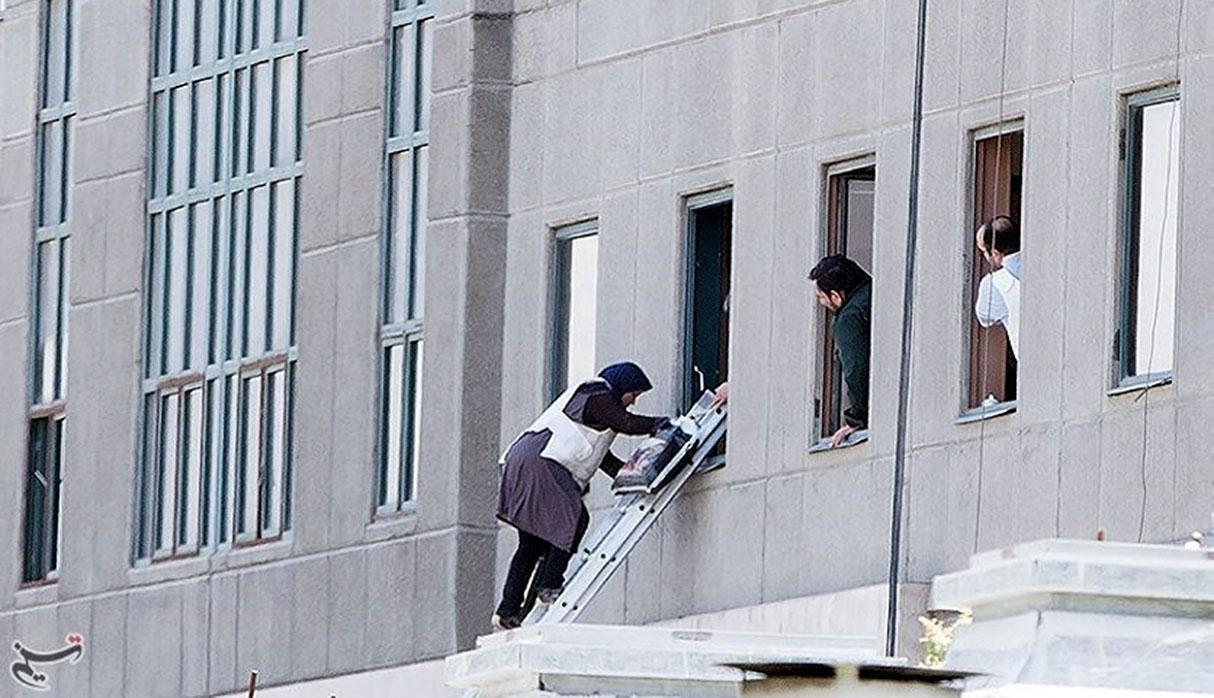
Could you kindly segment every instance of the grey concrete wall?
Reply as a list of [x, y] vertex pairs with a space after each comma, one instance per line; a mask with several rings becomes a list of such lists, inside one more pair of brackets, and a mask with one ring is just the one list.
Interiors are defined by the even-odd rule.
[[[705, 479], [674, 506], [588, 613], [594, 620], [639, 622], [738, 607], [879, 582], [886, 573], [897, 392], [917, 3], [896, 0], [657, 2], [642, 0], [537, 1], [516, 3], [502, 439], [507, 444], [543, 405], [547, 295], [550, 228], [566, 220], [598, 216], [600, 235], [598, 362], [634, 358], [652, 374], [656, 387], [636, 409], [667, 414], [677, 409], [682, 314], [683, 196], [725, 184], [734, 187], [734, 225], [729, 466]], [[962, 400], [969, 304], [966, 295], [968, 131], [998, 121], [1003, 3], [931, 0], [929, 12], [907, 516], [905, 570], [913, 583], [962, 566], [973, 551], [1049, 536], [1091, 537], [1103, 526], [1113, 540], [1136, 540], [1143, 508], [1145, 541], [1164, 541], [1209, 525], [1214, 476], [1201, 428], [1214, 412], [1214, 371], [1207, 360], [1214, 337], [1213, 293], [1200, 277], [1210, 261], [1201, 225], [1213, 204], [1203, 195], [1214, 82], [1214, 10], [1202, 3], [1186, 3], [1180, 71], [1183, 128], [1176, 380], [1144, 400], [1106, 396], [1116, 311], [1119, 242], [1118, 111], [1122, 94], [1172, 77], [1178, 1], [1011, 1], [1004, 112], [1026, 122], [1024, 246], [1026, 269], [1019, 410], [983, 424], [956, 425]], [[823, 168], [828, 163], [871, 151], [877, 158], [872, 439], [839, 452], [809, 454], [818, 313], [805, 275], [821, 253]], [[514, 533], [503, 529], [498, 546], [498, 581], [513, 547]], [[608, 505], [605, 479], [594, 483], [593, 507]], [[1148, 414], [1145, 470], [1141, 462], [1144, 408]]]
[[[0, 246], [0, 392], [0, 545], [11, 554], [0, 556], [0, 639], [50, 649], [73, 630], [86, 636], [86, 661], [50, 672], [55, 695], [199, 696], [238, 690], [256, 668], [262, 687], [413, 662], [467, 648], [487, 627], [492, 605], [494, 469], [498, 447], [510, 55], [509, 3], [437, 1], [434, 95], [431, 135], [427, 315], [419, 500], [413, 512], [372, 523], [376, 437], [386, 38], [389, 3], [384, 0], [308, 0], [303, 95], [303, 163], [296, 313], [298, 345], [293, 525], [282, 541], [132, 569], [129, 563], [140, 383], [150, 5], [140, 0], [78, 0], [79, 109], [73, 167], [72, 250], [67, 447], [60, 582], [38, 589], [18, 591], [25, 463], [27, 336], [39, 2], [15, 0], [0, 23]], [[23, 690], [7, 678], [0, 681], [0, 697]]]

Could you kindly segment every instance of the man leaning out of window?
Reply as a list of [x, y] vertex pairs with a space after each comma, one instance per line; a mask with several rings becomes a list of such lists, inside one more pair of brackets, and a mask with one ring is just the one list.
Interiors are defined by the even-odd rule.
[[837, 254], [822, 258], [810, 273], [809, 278], [815, 282], [815, 293], [818, 303], [832, 312], [832, 334], [841, 366], [849, 403], [843, 414], [844, 423], [831, 438], [832, 448], [843, 444], [851, 434], [867, 427], [869, 396], [871, 317], [871, 276], [845, 255]]

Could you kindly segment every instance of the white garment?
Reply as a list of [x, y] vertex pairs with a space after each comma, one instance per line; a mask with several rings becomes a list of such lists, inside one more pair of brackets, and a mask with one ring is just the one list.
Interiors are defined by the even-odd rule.
[[980, 283], [975, 311], [979, 323], [984, 327], [990, 327], [997, 323], [1004, 325], [1014, 355], [1019, 358], [1019, 335], [1021, 276], [1020, 253], [1016, 252], [1004, 258], [1001, 268], [983, 277]]
[[[561, 464], [569, 471], [581, 488], [585, 488], [603, 461], [617, 435], [613, 430], [595, 430], [568, 417], [565, 411], [580, 385], [576, 385], [560, 396], [524, 431], [523, 435], [549, 430], [552, 435], [540, 455]], [[504, 463], [505, 453], [500, 461]]]

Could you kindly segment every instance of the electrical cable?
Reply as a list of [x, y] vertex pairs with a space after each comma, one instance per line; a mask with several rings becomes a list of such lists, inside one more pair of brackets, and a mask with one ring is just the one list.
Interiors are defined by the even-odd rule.
[[[1171, 195], [1174, 130], [1179, 112], [1179, 97], [1172, 108], [1169, 118], [1167, 159], [1165, 164], [1163, 204], [1164, 210], [1161, 217], [1159, 241], [1157, 250], [1155, 284], [1150, 337], [1146, 369], [1148, 380], [1138, 398], [1143, 401], [1142, 420], [1142, 438], [1140, 462], [1141, 490], [1140, 516], [1138, 529], [1137, 542], [1142, 543], [1144, 539], [1148, 492], [1147, 457], [1149, 433], [1149, 395], [1156, 382], [1153, 377], [1157, 330], [1162, 287], [1164, 243], [1169, 215]], [[1179, 0], [1175, 44], [1173, 79], [1179, 84], [1182, 43], [1184, 0]]]

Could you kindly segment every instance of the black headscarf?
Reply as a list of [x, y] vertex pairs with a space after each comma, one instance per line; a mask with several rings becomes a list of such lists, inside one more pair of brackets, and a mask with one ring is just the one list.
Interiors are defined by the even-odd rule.
[[617, 400], [621, 400], [625, 394], [632, 392], [643, 392], [652, 389], [652, 384], [642, 369], [633, 362], [618, 362], [603, 368], [598, 376], [608, 382], [612, 394]]

